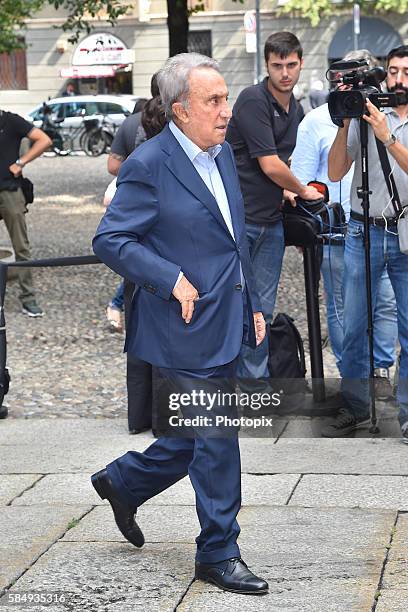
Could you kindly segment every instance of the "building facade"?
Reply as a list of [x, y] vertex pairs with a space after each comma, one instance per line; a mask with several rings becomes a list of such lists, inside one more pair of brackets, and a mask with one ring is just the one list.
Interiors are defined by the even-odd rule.
[[[0, 56], [0, 91], [2, 108], [25, 114], [38, 104], [61, 93], [69, 81], [74, 84], [76, 93], [131, 93], [136, 96], [149, 97], [150, 76], [162, 65], [168, 55], [168, 36], [164, 0], [139, 0], [139, 6], [120, 20], [114, 29], [102, 19], [95, 22], [92, 36], [83, 38], [76, 46], [68, 43], [69, 34], [55, 27], [64, 22], [64, 12], [46, 8], [28, 22], [25, 34], [26, 50], [19, 51], [11, 57]], [[244, 25], [245, 6], [231, 0], [206, 0], [206, 10], [190, 16], [189, 50], [196, 50], [212, 56], [219, 62], [233, 101], [241, 90], [255, 81], [255, 54], [247, 52]], [[276, 12], [266, 9], [261, 9], [261, 43], [274, 31], [289, 30], [296, 34], [302, 42], [305, 53], [305, 64], [299, 85], [300, 92], [307, 94], [312, 82], [318, 80], [325, 82], [325, 74], [330, 60], [339, 58], [353, 48], [352, 17], [348, 11], [325, 19], [312, 29], [308, 20], [289, 16], [278, 16]], [[359, 47], [369, 48], [376, 55], [384, 56], [390, 48], [408, 41], [408, 21], [403, 15], [389, 14], [381, 17], [362, 18]]]

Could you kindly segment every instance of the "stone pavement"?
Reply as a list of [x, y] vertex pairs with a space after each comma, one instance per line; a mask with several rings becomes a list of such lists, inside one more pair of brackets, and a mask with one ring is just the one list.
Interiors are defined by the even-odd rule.
[[[242, 553], [251, 568], [270, 582], [270, 595], [255, 598], [222, 593], [215, 588], [193, 581], [194, 539], [198, 532], [192, 489], [187, 478], [147, 503], [138, 513], [147, 543], [140, 551], [125, 541], [116, 529], [109, 506], [97, 497], [90, 485], [89, 475], [129, 449], [143, 450], [152, 440], [150, 433], [129, 437], [126, 427], [125, 359], [122, 352], [123, 338], [107, 331], [104, 309], [119, 279], [104, 266], [35, 270], [38, 299], [47, 314], [42, 320], [30, 320], [21, 315], [16, 281], [8, 285], [5, 306], [11, 388], [4, 401], [10, 408], [9, 418], [0, 422], [0, 611], [111, 612], [146, 611], [213, 612], [249, 610], [275, 612], [406, 612], [408, 608], [407, 566], [408, 522], [408, 448], [400, 442], [394, 404], [379, 404], [382, 438], [372, 439], [366, 430], [349, 440], [320, 440], [319, 430], [324, 420], [296, 417], [277, 418], [261, 439], [244, 430], [242, 442], [243, 504], [240, 516]], [[33, 258], [89, 254], [90, 242], [103, 211], [102, 194], [110, 179], [106, 171], [106, 157], [40, 158], [27, 171], [35, 183], [36, 199], [27, 217]], [[293, 247], [286, 252], [276, 308], [294, 317], [303, 337], [307, 337], [302, 258]], [[334, 360], [329, 348], [324, 350], [326, 376], [336, 376]], [[54, 597], [52, 604], [46, 607], [32, 604], [33, 596]], [[0, 245], [8, 242], [0, 223]], [[323, 337], [325, 333], [324, 303], [321, 299]]]
[[[301, 437], [301, 424], [275, 422], [275, 434], [268, 438], [242, 438], [243, 503], [239, 518], [242, 531], [239, 541], [243, 556], [251, 568], [269, 581], [270, 594], [256, 597], [223, 593], [216, 588], [193, 580], [194, 538], [198, 532], [193, 493], [188, 477], [144, 505], [137, 514], [146, 538], [145, 546], [138, 550], [124, 540], [114, 524], [109, 504], [100, 500], [90, 485], [89, 475], [129, 449], [142, 450], [153, 440], [149, 433], [129, 437], [124, 419], [30, 419], [8, 419], [0, 422], [0, 610], [75, 612], [84, 611], [101, 612], [166, 611], [191, 612], [254, 611], [283, 612], [405, 612], [408, 608], [408, 448], [397, 438], [377, 439], [319, 440]], [[39, 596], [55, 598], [50, 607], [25, 603], [21, 599]]]

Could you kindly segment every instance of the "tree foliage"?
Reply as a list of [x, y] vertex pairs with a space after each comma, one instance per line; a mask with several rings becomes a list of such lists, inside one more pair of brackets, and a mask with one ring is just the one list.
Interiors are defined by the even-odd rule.
[[26, 20], [33, 17], [40, 9], [47, 5], [52, 6], [56, 9], [62, 8], [68, 10], [68, 16], [62, 26], [63, 31], [71, 31], [70, 42], [76, 42], [84, 32], [89, 33], [92, 27], [87, 18], [100, 16], [114, 26], [119, 16], [124, 15], [132, 5], [122, 3], [121, 0], [0, 0], [0, 53], [9, 52], [17, 48], [21, 48], [23, 44], [20, 32]]
[[[337, 13], [341, 9], [349, 7], [351, 12], [355, 0], [346, 0], [342, 3], [334, 2], [331, 0], [288, 0], [280, 10], [281, 13], [295, 13], [310, 20], [312, 26], [316, 26], [319, 22], [321, 18]], [[382, 13], [391, 12], [404, 13], [408, 11], [408, 0], [359, 0], [358, 4], [360, 5], [362, 12], [367, 14], [374, 13]]]

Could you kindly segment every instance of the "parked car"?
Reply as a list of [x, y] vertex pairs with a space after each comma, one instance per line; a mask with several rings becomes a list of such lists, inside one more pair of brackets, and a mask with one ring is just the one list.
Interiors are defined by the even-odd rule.
[[[48, 108], [49, 106], [52, 119], [60, 124], [63, 128], [74, 127], [78, 127], [84, 118], [89, 118], [102, 120], [104, 116], [111, 122], [116, 125], [120, 125], [128, 115], [132, 113], [134, 106], [138, 99], [137, 97], [129, 95], [80, 95], [76, 96], [69, 96], [51, 99], [45, 102]], [[43, 103], [31, 110], [26, 117], [27, 120], [33, 122], [36, 127], [41, 127], [43, 119]]]

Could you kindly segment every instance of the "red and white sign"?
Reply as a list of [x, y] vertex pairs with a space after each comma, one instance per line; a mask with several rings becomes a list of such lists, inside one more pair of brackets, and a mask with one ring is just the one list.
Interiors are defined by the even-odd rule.
[[256, 31], [256, 22], [255, 11], [246, 11], [244, 15], [244, 28], [246, 33], [255, 33]]
[[74, 53], [72, 62], [73, 66], [79, 66], [125, 64], [134, 63], [134, 49], [128, 49], [124, 43], [117, 37], [111, 33], [104, 32], [92, 34], [79, 43]]
[[117, 66], [103, 66], [97, 65], [95, 66], [73, 66], [69, 68], [61, 69], [60, 74], [61, 78], [94, 78], [111, 77], [115, 76]]

